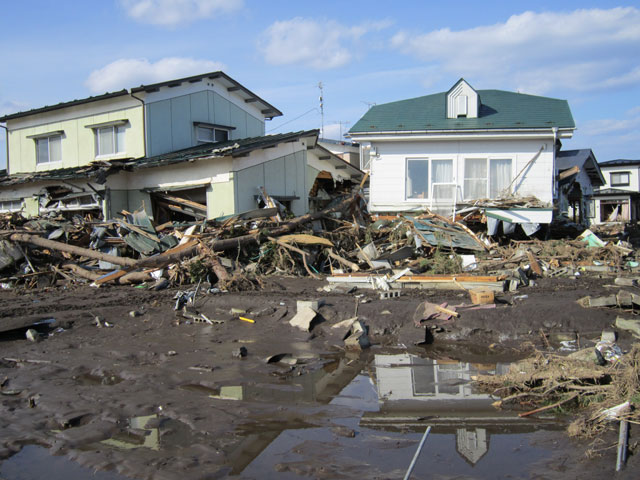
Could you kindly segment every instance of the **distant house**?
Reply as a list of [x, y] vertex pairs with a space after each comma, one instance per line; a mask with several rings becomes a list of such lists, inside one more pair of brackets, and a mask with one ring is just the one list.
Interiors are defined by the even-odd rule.
[[[450, 214], [467, 206], [482, 206], [487, 214], [500, 221], [510, 223], [531, 224], [550, 223], [554, 204], [558, 194], [556, 176], [558, 172], [557, 155], [562, 139], [572, 138], [575, 125], [568, 103], [563, 100], [498, 90], [476, 90], [461, 78], [449, 91], [380, 105], [373, 106], [350, 130], [349, 137], [361, 147], [361, 169], [370, 171], [370, 209], [375, 212], [418, 211], [426, 208]], [[535, 196], [536, 202], [523, 200]]]
[[640, 217], [640, 160], [619, 159], [599, 163], [599, 166], [604, 175], [605, 183], [594, 195], [594, 223], [637, 221]]
[[594, 193], [605, 184], [605, 178], [599, 166], [591, 149], [559, 151], [557, 157], [559, 194], [557, 203], [559, 214], [564, 215], [573, 222], [587, 226], [594, 222], [596, 212], [594, 202]]
[[[8, 175], [0, 179], [0, 206], [2, 211], [22, 211], [31, 216], [53, 211], [91, 211], [109, 218], [124, 210], [132, 211], [141, 207], [152, 217], [211, 218], [233, 214], [257, 207], [261, 189], [282, 202], [296, 215], [308, 212], [308, 193], [314, 181], [307, 163], [307, 152], [316, 147], [318, 130], [265, 136], [265, 121], [283, 115], [279, 110], [221, 71], [148, 85], [12, 114], [0, 118], [7, 125]], [[351, 169], [349, 174], [362, 175], [357, 169]]]
[[360, 167], [360, 153], [359, 144], [344, 140], [337, 140], [321, 138], [317, 141], [319, 145], [328, 150], [359, 169]]

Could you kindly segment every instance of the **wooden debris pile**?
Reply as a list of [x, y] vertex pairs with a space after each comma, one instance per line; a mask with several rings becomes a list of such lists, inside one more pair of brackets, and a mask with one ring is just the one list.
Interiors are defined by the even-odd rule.
[[[507, 279], [509, 291], [528, 284], [530, 277], [573, 275], [577, 269], [622, 269], [634, 254], [634, 250], [624, 245], [609, 243], [602, 247], [593, 247], [584, 241], [515, 241], [501, 246], [481, 239], [464, 224], [433, 213], [369, 217], [364, 200], [358, 190], [329, 200], [324, 210], [288, 219], [266, 193], [260, 192], [264, 208], [210, 221], [196, 216], [194, 221], [156, 223], [144, 211], [122, 212], [120, 218], [101, 221], [88, 216], [49, 216], [26, 221], [18, 215], [5, 215], [0, 232], [0, 282], [5, 286], [20, 284], [30, 287], [51, 285], [57, 281], [125, 284], [147, 282], [162, 286], [205, 282], [222, 290], [242, 290], [259, 288], [263, 277], [274, 274], [329, 278], [330, 282], [362, 284], [363, 279], [374, 288], [387, 290], [395, 286], [438, 285], [448, 288], [486, 287], [499, 292]], [[600, 239], [592, 235], [587, 238], [599, 245]], [[183, 204], [181, 208], [197, 208]]]
[[[571, 435], [593, 437], [605, 429], [615, 427], [611, 420], [625, 420], [635, 423], [640, 422], [640, 350], [640, 344], [635, 344], [629, 352], [612, 364], [601, 366], [596, 363], [593, 349], [577, 352], [568, 356], [538, 353], [533, 357], [512, 365], [510, 372], [500, 376], [479, 376], [474, 378], [476, 384], [481, 390], [501, 398], [493, 404], [497, 408], [511, 408], [525, 411], [519, 416], [527, 416], [545, 412], [571, 412], [576, 415], [568, 430]], [[628, 407], [612, 417], [610, 409], [629, 402]]]

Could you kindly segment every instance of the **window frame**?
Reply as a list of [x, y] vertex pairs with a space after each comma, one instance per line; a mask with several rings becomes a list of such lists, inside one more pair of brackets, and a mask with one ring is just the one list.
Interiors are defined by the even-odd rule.
[[483, 198], [487, 199], [491, 199], [491, 163], [492, 161], [509, 160], [510, 164], [511, 182], [513, 182], [514, 174], [514, 158], [507, 156], [489, 156], [485, 157], [478, 156], [474, 157], [465, 157], [463, 160], [463, 169], [462, 192], [463, 201], [478, 200], [482, 198], [471, 198], [467, 196], [466, 180], [480, 180], [473, 178], [466, 178], [466, 162], [469, 160], [486, 160], [486, 180], [485, 193]]
[[[629, 171], [620, 171], [618, 172], [610, 172], [610, 183], [611, 187], [622, 186], [630, 186], [631, 182], [631, 172]], [[614, 175], [620, 176], [625, 175], [626, 175], [626, 183], [620, 181], [616, 183], [613, 181]]]
[[[195, 124], [195, 135], [197, 144], [214, 143], [219, 143], [231, 140], [231, 128], [227, 128], [219, 126], [212, 125], [208, 125], [202, 123], [198, 124]], [[206, 138], [201, 138], [199, 135], [200, 129], [206, 130], [210, 130], [213, 135], [213, 140]], [[226, 139], [222, 140], [216, 140], [217, 134], [220, 132], [224, 132], [226, 135]]]
[[[404, 195], [405, 201], [416, 202], [421, 202], [429, 199], [430, 191], [431, 169], [431, 165], [430, 158], [426, 157], [406, 157], [405, 160], [404, 191]], [[409, 162], [426, 162], [427, 172], [427, 185], [426, 189], [425, 196], [421, 197], [409, 196]]]
[[[0, 200], [0, 213], [11, 213], [18, 212], [22, 211], [25, 207], [23, 199], [11, 199], [7, 200]], [[13, 207], [12, 205], [19, 202], [19, 207]], [[5, 208], [6, 204], [10, 204], [9, 208]]]
[[[424, 156], [417, 156], [415, 157], [405, 157], [404, 193], [404, 200], [411, 202], [422, 202], [426, 200], [438, 201], [433, 197], [434, 191], [434, 185], [455, 184], [457, 189], [455, 165], [456, 166], [455, 158], [451, 156], [434, 157]], [[427, 161], [427, 186], [426, 195], [423, 197], [408, 197], [408, 165], [410, 161]], [[434, 162], [451, 162], [451, 182], [434, 182]]]
[[[108, 158], [122, 155], [126, 153], [126, 140], [125, 136], [126, 132], [126, 125], [120, 122], [117, 123], [97, 125], [93, 126], [94, 138], [95, 158]], [[109, 153], [102, 153], [100, 147], [100, 130], [111, 130], [111, 144], [113, 151]], [[122, 135], [122, 142], [117, 141], [121, 133]]]
[[[62, 162], [62, 133], [55, 133], [51, 134], [32, 137], [34, 141], [35, 146], [36, 158], [36, 167], [43, 165], [57, 164]], [[52, 156], [51, 143], [52, 139], [58, 139], [59, 143], [59, 158], [52, 161]], [[39, 142], [47, 141], [47, 156], [46, 160], [41, 159], [40, 151]]]

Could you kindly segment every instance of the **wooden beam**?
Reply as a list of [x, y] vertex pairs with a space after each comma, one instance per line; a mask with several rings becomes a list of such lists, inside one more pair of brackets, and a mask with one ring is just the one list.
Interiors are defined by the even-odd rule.
[[103, 253], [98, 251], [75, 246], [64, 243], [46, 239], [40, 237], [35, 235], [17, 233], [10, 236], [10, 240], [15, 242], [28, 243], [42, 247], [51, 249], [89, 258], [106, 261], [113, 264], [127, 267], [135, 265], [137, 262], [133, 259], [125, 257], [120, 257]]

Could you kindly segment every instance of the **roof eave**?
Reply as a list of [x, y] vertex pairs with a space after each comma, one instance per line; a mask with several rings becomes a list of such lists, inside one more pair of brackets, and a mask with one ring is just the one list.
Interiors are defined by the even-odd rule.
[[284, 114], [281, 111], [223, 72], [221, 71], [216, 71], [189, 77], [151, 84], [139, 86], [131, 89], [131, 93], [146, 92], [151, 92], [163, 87], [173, 87], [178, 86], [184, 83], [195, 83], [206, 78], [213, 80], [223, 78], [227, 83], [231, 84], [230, 91], [241, 91], [246, 95], [245, 102], [258, 102], [261, 106], [261, 113], [270, 119]]
[[362, 131], [348, 132], [347, 136], [351, 138], [362, 136], [366, 137], [385, 136], [410, 137], [418, 135], [423, 136], [450, 135], [469, 135], [482, 133], [487, 134], [520, 134], [532, 132], [533, 133], [552, 133], [556, 128], [558, 133], [563, 132], [572, 134], [576, 127], [557, 127], [552, 127], [513, 128], [479, 129], [450, 129], [428, 130], [416, 130]]
[[125, 89], [119, 91], [107, 93], [100, 95], [60, 103], [53, 105], [37, 108], [21, 112], [18, 112], [0, 117], [0, 122], [3, 123], [15, 119], [61, 109], [94, 102], [105, 100], [112, 98], [128, 95], [128, 91]]

